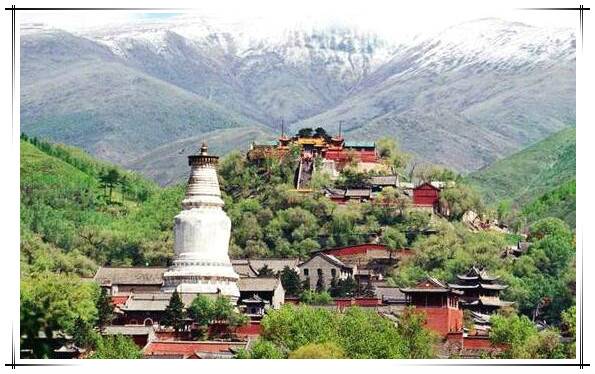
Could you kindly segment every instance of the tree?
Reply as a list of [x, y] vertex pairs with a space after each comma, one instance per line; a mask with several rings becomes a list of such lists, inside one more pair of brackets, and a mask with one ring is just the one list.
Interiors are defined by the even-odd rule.
[[272, 342], [261, 339], [258, 339], [252, 346], [249, 351], [241, 350], [236, 356], [236, 358], [245, 359], [282, 359], [287, 357], [284, 352]]
[[169, 326], [174, 328], [175, 332], [177, 333], [185, 327], [186, 321], [185, 323], [186, 313], [184, 309], [184, 304], [177, 290], [174, 290], [168, 305], [165, 310], [164, 315], [162, 322], [165, 326]]
[[381, 316], [376, 311], [370, 311], [357, 307], [352, 307], [347, 309], [343, 314], [339, 315], [338, 327], [337, 332], [339, 338], [335, 341], [343, 348], [348, 358], [363, 359], [384, 359], [405, 358], [406, 351], [403, 339], [399, 334], [393, 322]]
[[96, 350], [91, 354], [89, 358], [94, 359], [138, 359], [142, 358], [142, 354], [141, 350], [134, 342], [131, 338], [119, 334], [112, 336], [103, 336], [98, 340]]
[[441, 192], [440, 197], [441, 205], [448, 207], [449, 215], [450, 219], [460, 220], [467, 211], [473, 211], [479, 214], [483, 212], [484, 208], [479, 193], [471, 187], [460, 184], [455, 185], [457, 186], [446, 188]]
[[392, 261], [394, 253], [405, 246], [407, 242], [406, 236], [399, 230], [395, 228], [391, 227], [386, 227], [383, 232], [380, 240], [382, 244], [386, 245], [386, 246], [389, 251], [389, 257]]
[[530, 227], [529, 232], [529, 240], [536, 241], [542, 239], [547, 236], [553, 236], [568, 239], [572, 238], [572, 234], [565, 222], [558, 218], [550, 217], [539, 220]]
[[332, 304], [333, 300], [331, 296], [328, 292], [317, 292], [310, 290], [305, 290], [300, 297], [300, 301], [306, 304], [311, 305], [327, 305]]
[[98, 315], [97, 320], [97, 326], [100, 331], [103, 331], [104, 327], [110, 324], [114, 317], [113, 306], [110, 298], [107, 293], [107, 289], [102, 287], [99, 297], [97, 298], [96, 305]]
[[210, 297], [200, 294], [192, 301], [192, 302], [188, 309], [188, 313], [193, 320], [200, 326], [207, 326], [213, 318], [214, 312], [214, 305], [213, 301]]
[[340, 279], [338, 282], [338, 286], [340, 289], [340, 293], [342, 296], [346, 296], [350, 297], [355, 295], [358, 286], [353, 277], [349, 276], [348, 277], [344, 279]]
[[258, 277], [261, 278], [270, 278], [275, 276], [275, 274], [273, 270], [268, 267], [266, 264], [258, 270]]
[[304, 345], [311, 343], [320, 343], [332, 341], [336, 341], [337, 333], [337, 325], [338, 321], [337, 314], [329, 310], [322, 308], [315, 308], [303, 305], [295, 306], [286, 303], [281, 309], [275, 310], [270, 310], [263, 318], [261, 322], [262, 330], [261, 338], [274, 344], [278, 347], [286, 351], [293, 351]]
[[566, 356], [569, 358], [575, 358], [576, 354], [576, 306], [573, 306], [563, 312], [561, 316], [562, 322], [562, 334], [567, 337], [572, 338], [572, 342], [566, 345]]
[[400, 315], [397, 329], [405, 344], [407, 358], [415, 359], [430, 358], [435, 357], [434, 346], [438, 339], [438, 337], [432, 332], [424, 327], [426, 319], [425, 315], [417, 312], [412, 308], [408, 308]]
[[538, 334], [535, 325], [525, 316], [513, 315], [509, 317], [505, 317], [498, 315], [491, 316], [490, 340], [495, 344], [503, 344], [507, 346], [505, 353], [505, 357], [510, 358], [530, 358], [527, 344], [531, 338]]
[[322, 272], [321, 271], [318, 275], [318, 278], [316, 284], [316, 292], [319, 293], [326, 291], [324, 276]]
[[377, 141], [377, 147], [379, 155], [385, 164], [388, 165], [393, 173], [398, 173], [404, 171], [407, 165], [411, 159], [411, 155], [401, 151], [398, 146], [395, 140], [391, 138], [382, 138]]
[[112, 203], [112, 196], [113, 188], [117, 185], [121, 183], [122, 178], [120, 174], [116, 168], [111, 168], [100, 176], [100, 180], [104, 189], [109, 189], [109, 202]]
[[80, 348], [90, 349], [96, 346], [97, 342], [100, 337], [97, 333], [93, 328], [91, 324], [80, 317], [78, 317], [75, 322], [74, 326], [70, 332], [73, 338], [73, 341], [76, 346]]
[[325, 129], [321, 127], [317, 127], [314, 131], [314, 136], [326, 139], [329, 139], [330, 137], [327, 133]]
[[287, 266], [286, 265], [280, 273], [280, 279], [283, 287], [285, 291], [288, 296], [298, 296], [302, 293], [303, 289], [297, 272]]
[[334, 298], [338, 297], [342, 297], [341, 292], [342, 291], [338, 284], [338, 281], [336, 277], [333, 277], [331, 280], [329, 290], [330, 295]]
[[366, 173], [360, 172], [354, 168], [350, 167], [346, 167], [341, 171], [340, 175], [335, 184], [338, 188], [348, 189], [367, 188], [369, 187], [369, 177]]
[[51, 348], [44, 343], [40, 343], [37, 338], [41, 331], [50, 337], [56, 332], [64, 332], [73, 331], [77, 319], [81, 318], [86, 321], [94, 321], [97, 316], [95, 301], [99, 292], [98, 287], [95, 283], [82, 282], [78, 276], [57, 274], [43, 272], [21, 278], [20, 313], [20, 319], [21, 333], [24, 337], [21, 347], [33, 349], [33, 357], [42, 358], [51, 354]]
[[340, 359], [345, 358], [345, 353], [342, 348], [334, 343], [328, 342], [326, 343], [318, 343], [320, 344], [313, 343], [305, 345], [290, 353], [289, 352], [288, 359]]
[[313, 132], [312, 128], [303, 128], [298, 131], [297, 136], [303, 138], [308, 137], [312, 137], [313, 133]]

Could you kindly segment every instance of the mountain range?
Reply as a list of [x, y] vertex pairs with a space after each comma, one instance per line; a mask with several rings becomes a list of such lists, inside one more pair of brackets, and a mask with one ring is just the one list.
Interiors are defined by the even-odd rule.
[[537, 27], [498, 19], [482, 19], [453, 26], [439, 33], [396, 41], [346, 26], [293, 29], [264, 37], [250, 32], [250, 27], [221, 25], [206, 19], [189, 19], [114, 26], [69, 32], [36, 24], [21, 25], [21, 130], [27, 134], [81, 147], [96, 156], [144, 173], [162, 184], [176, 183], [186, 175], [183, 159], [205, 139], [216, 153], [223, 154], [236, 149], [246, 149], [251, 142], [278, 137], [282, 120], [287, 131], [320, 126], [335, 134], [341, 123], [344, 136], [353, 140], [368, 140], [386, 136], [396, 138], [403, 149], [426, 161], [442, 164], [464, 172], [479, 169], [575, 123], [575, 36], [573, 30]]

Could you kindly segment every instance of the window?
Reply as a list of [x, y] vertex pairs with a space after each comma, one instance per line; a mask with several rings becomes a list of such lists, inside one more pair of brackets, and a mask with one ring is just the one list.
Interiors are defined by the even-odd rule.
[[303, 271], [304, 271], [304, 276], [307, 276], [305, 277], [309, 276], [309, 269], [305, 268]]
[[318, 268], [320, 269], [317, 269], [317, 273], [319, 278], [323, 275], [322, 269]]
[[331, 274], [332, 278], [335, 278], [336, 276], [336, 269], [332, 268], [334, 269], [331, 269]]

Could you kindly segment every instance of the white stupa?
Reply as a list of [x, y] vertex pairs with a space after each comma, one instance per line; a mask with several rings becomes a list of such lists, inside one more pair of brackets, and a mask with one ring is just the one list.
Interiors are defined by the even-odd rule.
[[218, 157], [207, 154], [207, 146], [203, 144], [199, 154], [189, 156], [189, 163], [191, 170], [185, 197], [182, 203], [183, 210], [175, 217], [174, 236], [174, 246], [175, 256], [172, 266], [164, 273], [163, 292], [171, 292], [175, 289], [181, 293], [221, 294], [229, 297], [234, 301], [238, 299], [240, 294], [237, 284], [239, 277], [234, 271], [228, 254], [231, 226], [231, 221], [222, 208], [224, 204], [221, 196], [216, 169]]

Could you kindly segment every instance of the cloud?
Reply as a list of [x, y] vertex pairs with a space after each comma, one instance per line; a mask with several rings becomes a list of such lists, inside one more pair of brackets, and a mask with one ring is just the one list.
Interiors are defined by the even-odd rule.
[[437, 32], [449, 26], [474, 19], [486, 17], [495, 17], [542, 26], [563, 27], [575, 27], [576, 19], [574, 12], [521, 11], [513, 9], [511, 5], [491, 5], [483, 4], [479, 8], [476, 2], [461, 1], [456, 3], [456, 9], [451, 2], [431, 3], [422, 9], [418, 4], [402, 4], [392, 1], [371, 0], [355, 2], [341, 2], [337, 0], [305, 0], [292, 2], [265, 0], [258, 0], [237, 2], [232, 0], [219, 0], [201, 3], [199, 8], [189, 10], [168, 12], [164, 11], [146, 12], [131, 11], [27, 12], [22, 15], [21, 21], [26, 23], [35, 22], [70, 31], [77, 31], [92, 28], [123, 24], [159, 22], [174, 22], [178, 19], [183, 20], [206, 18], [221, 23], [239, 23], [251, 25], [256, 29], [274, 32], [298, 26], [306, 27], [333, 24], [344, 24], [356, 26], [365, 31], [372, 31], [390, 38], [397, 39], [423, 33]]

